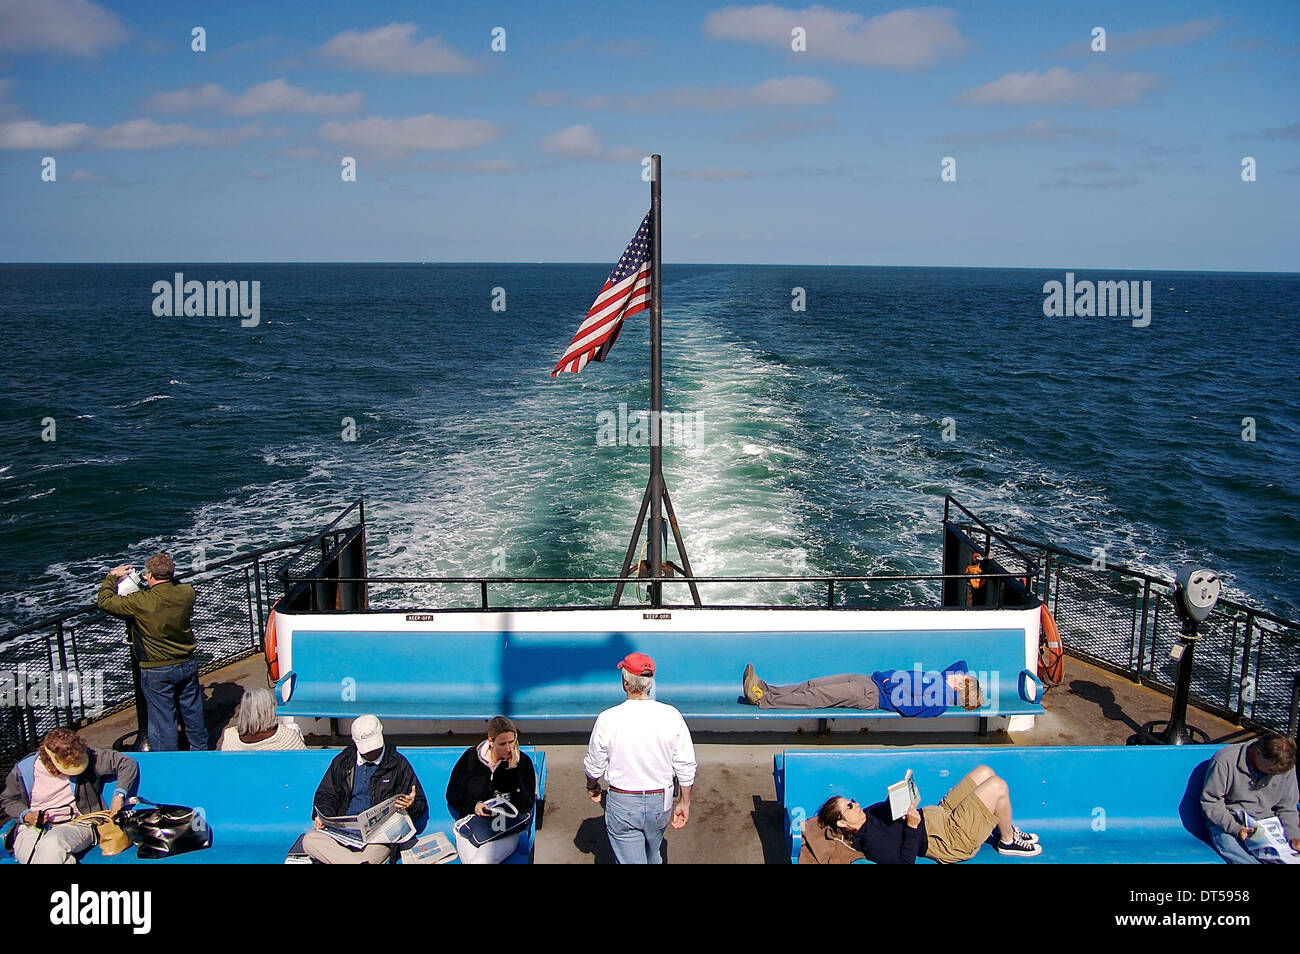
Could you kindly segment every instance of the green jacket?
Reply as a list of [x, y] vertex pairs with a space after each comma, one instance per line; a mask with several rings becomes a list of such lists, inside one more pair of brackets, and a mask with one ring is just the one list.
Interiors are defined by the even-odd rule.
[[191, 618], [196, 596], [194, 586], [166, 581], [127, 596], [117, 596], [116, 591], [117, 579], [109, 574], [101, 585], [97, 598], [99, 608], [113, 614], [132, 617], [135, 650], [141, 668], [153, 668], [177, 664], [189, 660], [195, 652], [196, 644], [191, 625]]

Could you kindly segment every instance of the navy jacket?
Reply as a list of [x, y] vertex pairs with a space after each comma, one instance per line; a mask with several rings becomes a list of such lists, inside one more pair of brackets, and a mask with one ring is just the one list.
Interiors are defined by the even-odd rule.
[[890, 817], [889, 804], [886, 800], [866, 808], [866, 821], [852, 839], [852, 845], [870, 860], [879, 864], [913, 864], [918, 856], [924, 856], [927, 846], [927, 838], [923, 813], [919, 826], [914, 829], [908, 825], [905, 818], [895, 821]]

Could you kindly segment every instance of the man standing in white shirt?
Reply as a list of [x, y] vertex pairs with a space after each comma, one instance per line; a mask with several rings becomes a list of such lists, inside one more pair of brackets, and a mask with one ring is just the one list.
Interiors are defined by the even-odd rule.
[[[669, 821], [675, 829], [684, 828], [689, 818], [691, 793], [697, 767], [691, 735], [679, 711], [652, 699], [656, 663], [647, 654], [631, 653], [618, 664], [627, 701], [601, 713], [594, 725], [584, 763], [589, 797], [599, 805], [602, 796], [600, 781], [603, 775], [610, 786], [605, 796], [605, 824], [616, 860], [622, 864], [661, 864], [660, 846]], [[673, 778], [680, 784], [681, 796], [673, 810]]]

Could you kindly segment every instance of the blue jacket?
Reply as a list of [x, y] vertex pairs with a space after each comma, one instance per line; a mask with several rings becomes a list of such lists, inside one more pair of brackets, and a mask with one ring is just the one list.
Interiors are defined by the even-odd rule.
[[941, 715], [951, 705], [957, 705], [956, 692], [945, 683], [947, 676], [954, 673], [965, 674], [969, 671], [965, 660], [959, 660], [940, 672], [924, 672], [918, 666], [911, 670], [890, 670], [876, 671], [872, 677], [879, 690], [878, 708], [897, 712], [902, 716], [931, 717]]

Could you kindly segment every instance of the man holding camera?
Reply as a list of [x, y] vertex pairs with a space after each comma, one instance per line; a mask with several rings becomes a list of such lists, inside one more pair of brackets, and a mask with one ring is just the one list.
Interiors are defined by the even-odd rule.
[[175, 751], [178, 747], [177, 718], [178, 705], [190, 751], [208, 750], [208, 736], [203, 713], [204, 696], [198, 680], [199, 665], [195, 658], [196, 642], [190, 623], [196, 596], [194, 586], [174, 582], [175, 563], [167, 553], [152, 555], [146, 562], [143, 578], [148, 588], [122, 596], [117, 594], [119, 581], [134, 569], [123, 564], [112, 569], [101, 585], [97, 598], [99, 608], [115, 615], [130, 617], [134, 651], [141, 670], [141, 685], [147, 708], [147, 731], [149, 748], [154, 751]]

